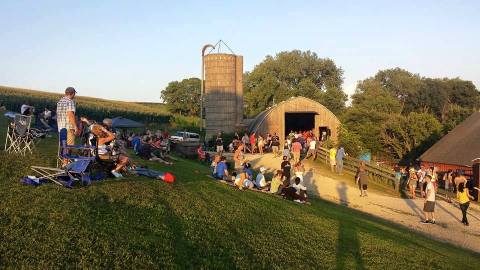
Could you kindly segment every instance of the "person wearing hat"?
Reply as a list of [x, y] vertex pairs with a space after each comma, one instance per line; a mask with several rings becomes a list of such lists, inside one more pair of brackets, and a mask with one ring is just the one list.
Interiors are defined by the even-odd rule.
[[259, 189], [266, 189], [269, 184], [270, 183], [266, 181], [264, 173], [265, 173], [266, 169], [265, 167], [261, 167], [259, 172], [256, 177], [255, 186]]
[[76, 109], [76, 104], [74, 100], [76, 94], [76, 90], [72, 87], [67, 87], [65, 91], [65, 96], [60, 99], [57, 104], [57, 121], [58, 131], [61, 132], [64, 128], [67, 133], [67, 145], [75, 145], [75, 136], [78, 135], [79, 129], [77, 124], [75, 115]]

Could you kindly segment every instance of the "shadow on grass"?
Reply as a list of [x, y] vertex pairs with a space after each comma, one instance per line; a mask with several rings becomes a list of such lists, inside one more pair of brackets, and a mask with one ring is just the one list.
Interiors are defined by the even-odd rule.
[[[358, 237], [357, 226], [352, 222], [347, 222], [343, 219], [340, 219], [339, 222], [338, 235], [336, 251], [336, 270], [349, 269], [365, 269], [365, 267], [362, 256], [360, 250], [360, 245]], [[355, 265], [351, 265], [352, 262]]]

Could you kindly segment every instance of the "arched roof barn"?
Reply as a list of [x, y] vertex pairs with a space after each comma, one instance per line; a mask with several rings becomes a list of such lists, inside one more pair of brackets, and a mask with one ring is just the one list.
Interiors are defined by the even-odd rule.
[[336, 141], [338, 137], [337, 130], [340, 124], [340, 122], [336, 116], [322, 104], [308, 98], [297, 96], [279, 103], [269, 108], [257, 115], [249, 125], [249, 133], [256, 132], [254, 133], [264, 135], [268, 133], [277, 133], [283, 143], [287, 134], [291, 131], [298, 131], [313, 130], [315, 135], [319, 138], [323, 134], [331, 138]]

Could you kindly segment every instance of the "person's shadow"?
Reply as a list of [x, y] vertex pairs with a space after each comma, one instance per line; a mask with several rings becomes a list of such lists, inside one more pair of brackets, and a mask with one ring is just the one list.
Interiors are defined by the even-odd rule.
[[349, 205], [348, 196], [347, 198], [347, 193], [348, 187], [345, 182], [340, 182], [337, 186], [336, 188], [337, 190], [341, 205], [347, 206]]
[[365, 267], [360, 250], [360, 245], [358, 237], [357, 227], [355, 222], [349, 222], [343, 219], [339, 219], [339, 225], [338, 238], [336, 250], [336, 270], [349, 269], [365, 269]]

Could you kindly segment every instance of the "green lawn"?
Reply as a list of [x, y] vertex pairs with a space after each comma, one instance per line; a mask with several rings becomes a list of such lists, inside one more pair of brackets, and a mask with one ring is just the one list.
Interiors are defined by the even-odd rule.
[[320, 200], [313, 200], [311, 206], [302, 205], [262, 193], [237, 190], [207, 178], [208, 168], [192, 161], [182, 160], [170, 167], [148, 162], [149, 167], [173, 172], [178, 178], [173, 185], [141, 177], [131, 177], [120, 180], [113, 179], [97, 182], [86, 188], [79, 187], [69, 190], [53, 184], [36, 187], [20, 185], [20, 177], [29, 173], [28, 165], [41, 164], [54, 158], [55, 139], [46, 139], [39, 144], [38, 151], [51, 153], [46, 159], [38, 155], [25, 159], [17, 159], [0, 152], [0, 268], [57, 269], [69, 268], [138, 269], [150, 268], [225, 269], [239, 268], [248, 269], [417, 269], [480, 269], [479, 255], [425, 237], [392, 224], [351, 209]]

